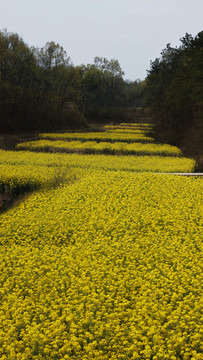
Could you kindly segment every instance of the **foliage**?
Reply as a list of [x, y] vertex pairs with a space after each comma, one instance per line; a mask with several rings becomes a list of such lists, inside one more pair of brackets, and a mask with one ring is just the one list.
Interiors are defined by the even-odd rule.
[[33, 50], [38, 61], [38, 65], [43, 68], [47, 70], [55, 69], [56, 68], [61, 65], [66, 65], [68, 66], [70, 62], [70, 58], [66, 56], [68, 54], [64, 51], [63, 47], [58, 44], [56, 44], [52, 41], [53, 42], [47, 42], [44, 48], [38, 49], [34, 49], [33, 47]]
[[87, 126], [85, 119], [107, 122], [111, 120], [114, 121], [124, 121], [125, 117], [124, 108], [130, 104], [134, 104], [136, 98], [141, 101], [139, 95], [131, 92], [134, 85], [130, 85], [123, 80], [123, 72], [118, 60], [95, 57], [93, 64], [83, 65], [74, 67], [69, 57], [63, 47], [52, 41], [46, 43], [44, 47], [40, 48], [29, 47], [18, 34], [9, 33], [5, 30], [0, 32], [0, 121], [1, 129], [5, 131], [49, 130], [75, 128]]
[[150, 106], [158, 124], [154, 129], [154, 135], [159, 141], [173, 143], [171, 144], [186, 146], [190, 149], [190, 154], [199, 143], [199, 147], [202, 139], [202, 119], [203, 97], [202, 83], [203, 81], [203, 32], [200, 32], [194, 39], [191, 35], [187, 34], [181, 40], [181, 45], [177, 48], [172, 48], [170, 44], [161, 52], [161, 58], [151, 62], [151, 65], [146, 82], [146, 88], [147, 104]]

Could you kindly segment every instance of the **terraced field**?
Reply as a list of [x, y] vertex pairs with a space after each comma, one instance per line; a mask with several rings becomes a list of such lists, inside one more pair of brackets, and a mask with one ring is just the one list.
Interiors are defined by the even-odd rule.
[[91, 140], [99, 142], [99, 141], [118, 142], [116, 141], [125, 142], [140, 142], [144, 143], [153, 142], [154, 140], [143, 132], [137, 132], [135, 128], [135, 131], [130, 133], [126, 132], [111, 132], [109, 133], [108, 131], [104, 132], [81, 133], [50, 133], [52, 134], [46, 133], [40, 134], [40, 137], [44, 139], [61, 140], [76, 140], [89, 141]]
[[17, 148], [20, 149], [39, 151], [66, 152], [88, 153], [97, 154], [97, 153], [129, 155], [160, 155], [165, 156], [169, 155], [174, 156], [181, 156], [181, 151], [177, 147], [166, 144], [166, 145], [157, 144], [149, 143], [143, 143], [139, 142], [130, 143], [121, 141], [112, 143], [110, 142], [83, 141], [75, 140], [77, 141], [45, 140], [40, 140], [36, 141], [28, 142], [18, 144]]
[[202, 221], [202, 179], [159, 174], [163, 172], [193, 172], [196, 163], [191, 159], [170, 156], [98, 155], [53, 153], [22, 151], [2, 151], [0, 153], [0, 192], [26, 192], [30, 194], [19, 204], [0, 215], [0, 241], [1, 245], [0, 262], [0, 359], [7, 360], [77, 359], [85, 360], [94, 359], [105, 360], [109, 359], [202, 360], [202, 243], [201, 239]]

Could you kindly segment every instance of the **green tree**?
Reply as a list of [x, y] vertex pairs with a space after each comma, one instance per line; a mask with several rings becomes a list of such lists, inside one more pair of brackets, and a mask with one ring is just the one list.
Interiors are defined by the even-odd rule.
[[193, 142], [199, 143], [198, 139], [202, 131], [202, 121], [199, 114], [202, 113], [203, 101], [203, 91], [202, 87], [203, 79], [203, 32], [201, 32], [194, 38], [188, 34], [180, 40], [182, 44], [177, 48], [172, 48], [169, 43], [161, 53], [161, 58], [151, 62], [150, 70], [148, 71], [146, 93], [147, 104], [151, 107], [153, 115], [157, 123], [154, 134], [159, 141], [166, 141], [181, 146], [185, 147], [187, 142], [191, 144], [192, 135], [189, 139], [189, 134], [194, 133], [196, 138]]
[[39, 49], [34, 49], [38, 64], [40, 66], [47, 70], [50, 70], [57, 67], [61, 65], [64, 65], [69, 66], [70, 64], [70, 57], [68, 57], [66, 51], [57, 43], [56, 45], [56, 43], [52, 41], [46, 43], [45, 46]]

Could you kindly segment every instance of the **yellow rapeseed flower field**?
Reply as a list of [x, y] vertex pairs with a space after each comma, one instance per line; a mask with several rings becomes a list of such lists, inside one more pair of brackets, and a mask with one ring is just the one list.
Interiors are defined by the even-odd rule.
[[85, 141], [85, 142], [77, 140], [78, 141], [44, 140], [37, 140], [28, 142], [20, 143], [17, 146], [18, 149], [30, 150], [43, 151], [57, 151], [55, 150], [72, 152], [75, 151], [84, 151], [94, 153], [115, 153], [137, 155], [142, 155], [146, 154], [151, 155], [156, 155], [169, 156], [167, 155], [180, 156], [182, 151], [177, 147], [166, 144], [142, 143], [134, 142], [136, 143], [120, 142], [107, 142]]
[[104, 128], [107, 131], [124, 132], [139, 132], [144, 130], [145, 132], [151, 130], [153, 128], [153, 124], [129, 124], [125, 123], [127, 124], [113, 125], [105, 125]]
[[[0, 150], [0, 166], [11, 165], [31, 165], [38, 168], [40, 173], [40, 166], [46, 166], [47, 168], [54, 167], [63, 167], [63, 166], [76, 169], [91, 169], [114, 170], [119, 170], [137, 172], [193, 172], [195, 167], [195, 160], [186, 158], [170, 157], [170, 158], [158, 156], [131, 156], [95, 155], [64, 154], [54, 153], [56, 154], [42, 153], [43, 152], [37, 153], [26, 151], [8, 151]], [[3, 176], [3, 169], [1, 173]]]
[[[135, 129], [140, 128], [147, 128], [151, 127], [149, 128], [153, 127], [153, 124], [151, 123], [121, 123], [120, 126], [115, 126], [116, 128], [121, 127], [130, 127]], [[110, 124], [109, 126], [111, 126]], [[107, 126], [108, 128], [108, 125]]]
[[32, 195], [19, 206], [2, 215], [0, 219], [1, 257], [1, 269], [0, 352], [2, 358], [23, 359], [110, 359], [174, 359], [201, 359], [202, 351], [202, 330], [201, 321], [202, 299], [201, 276], [201, 256], [202, 246], [200, 235], [202, 214], [199, 191], [202, 186], [201, 180], [167, 175], [104, 171], [88, 171], [79, 181], [57, 189], [45, 190]]
[[103, 132], [81, 133], [44, 133], [40, 134], [40, 137], [44, 139], [66, 140], [80, 140], [87, 141], [91, 140], [96, 141], [106, 141], [113, 142], [117, 141], [132, 142], [154, 142], [153, 138], [147, 136], [143, 133], [137, 133], [135, 130], [135, 133], [116, 132], [110, 133], [112, 132]]
[[24, 201], [0, 215], [0, 360], [89, 360], [93, 359], [104, 360], [132, 359], [145, 360], [201, 360], [203, 351], [202, 340], [203, 333], [202, 320], [202, 265], [202, 195], [203, 186], [201, 178], [162, 174], [160, 172], [192, 172], [196, 163], [192, 159], [154, 156], [119, 156], [37, 153], [26, 151], [0, 151], [0, 179], [1, 193], [8, 186], [14, 191], [19, 187], [34, 191]]

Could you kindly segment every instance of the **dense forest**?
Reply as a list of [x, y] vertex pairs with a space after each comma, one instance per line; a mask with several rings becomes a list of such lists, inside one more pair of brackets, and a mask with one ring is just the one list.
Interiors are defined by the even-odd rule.
[[[154, 135], [156, 140], [162, 142], [167, 142], [178, 146], [189, 155], [201, 157], [202, 152], [203, 136], [203, 30], [194, 38], [190, 35], [186, 33], [185, 37], [180, 39], [181, 43], [180, 47], [172, 48], [169, 43], [161, 53], [161, 58], [156, 58], [151, 64], [150, 70], [148, 71], [147, 82], [145, 89], [146, 104], [150, 107], [156, 125], [154, 128]], [[198, 160], [202, 163], [202, 158]]]
[[124, 73], [118, 61], [114, 59], [109, 60], [101, 57], [95, 57], [93, 64], [74, 66], [63, 47], [53, 42], [47, 42], [43, 48], [29, 47], [17, 34], [9, 33], [5, 30], [0, 33], [0, 112], [1, 130], [6, 131], [21, 131], [77, 128], [85, 125], [88, 121], [95, 122], [121, 121], [125, 119], [125, 109], [132, 106], [143, 106], [144, 96], [144, 82], [138, 81], [124, 81], [123, 77]]
[[202, 128], [203, 118], [203, 31], [194, 37], [186, 33], [181, 40], [180, 46], [173, 48], [169, 43], [161, 53], [161, 57], [151, 62], [147, 77], [144, 81], [127, 81], [123, 79], [124, 74], [118, 60], [95, 57], [93, 64], [74, 66], [63, 47], [52, 41], [46, 43], [44, 47], [38, 48], [28, 46], [18, 34], [8, 32], [4, 29], [0, 34], [0, 124], [2, 132], [13, 132], [49, 130], [62, 130], [83, 128], [92, 123], [124, 122], [137, 120], [130, 115], [135, 114], [134, 109], [143, 107], [151, 112], [151, 119], [155, 123], [153, 135], [158, 142], [166, 142], [180, 147], [185, 153], [196, 157], [202, 163], [202, 144], [203, 132]]

